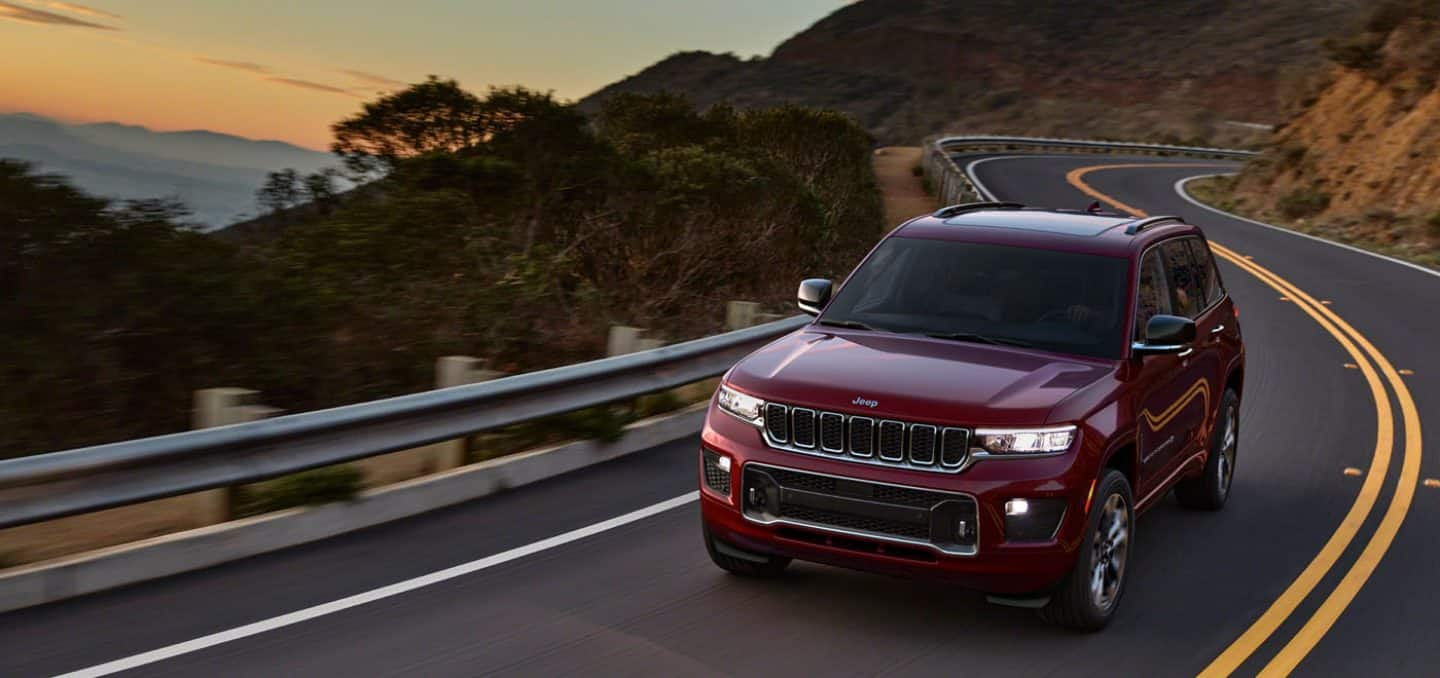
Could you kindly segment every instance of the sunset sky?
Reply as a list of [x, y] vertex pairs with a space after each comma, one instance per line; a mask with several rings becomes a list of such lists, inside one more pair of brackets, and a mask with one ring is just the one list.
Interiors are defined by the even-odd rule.
[[774, 46], [845, 3], [840, 0], [581, 0], [255, 0], [225, 3], [208, 0], [0, 0], [0, 112], [26, 111], [73, 122], [117, 121], [164, 130], [203, 128], [255, 138], [278, 139], [321, 149], [329, 144], [329, 124], [356, 111], [365, 98], [432, 74], [453, 78], [474, 92], [491, 85], [521, 84], [573, 100], [680, 50], [732, 51], [740, 55], [768, 54]]

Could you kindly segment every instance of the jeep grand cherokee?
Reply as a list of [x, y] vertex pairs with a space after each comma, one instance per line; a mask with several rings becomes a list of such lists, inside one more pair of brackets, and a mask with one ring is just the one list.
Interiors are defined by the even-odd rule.
[[903, 224], [881, 241], [833, 294], [830, 280], [808, 279], [799, 285], [798, 306], [816, 318], [805, 327], [749, 355], [729, 370], [711, 403], [702, 437], [700, 480], [705, 545], [717, 566], [745, 576], [778, 576], [794, 558], [875, 572], [946, 579], [990, 593], [991, 601], [1033, 607], [1058, 624], [1091, 631], [1105, 626], [1119, 604], [1134, 553], [1135, 516], [1173, 489], [1184, 506], [1215, 511], [1225, 504], [1235, 466], [1244, 356], [1237, 316], [1201, 230], [1174, 217], [1133, 218], [1024, 207], [1010, 202], [952, 206]]

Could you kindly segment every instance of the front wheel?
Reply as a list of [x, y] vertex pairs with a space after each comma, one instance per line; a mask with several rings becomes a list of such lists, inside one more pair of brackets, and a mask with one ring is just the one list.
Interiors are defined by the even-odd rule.
[[1106, 626], [1117, 608], [1124, 589], [1127, 571], [1133, 551], [1134, 527], [1133, 499], [1128, 480], [1119, 472], [1110, 468], [1098, 481], [1084, 539], [1072, 570], [1062, 581], [1046, 607], [1041, 610], [1042, 617], [1053, 623], [1080, 631], [1098, 631]]
[[1203, 472], [1198, 476], [1180, 481], [1175, 486], [1176, 498], [1183, 507], [1190, 509], [1216, 511], [1224, 507], [1231, 488], [1237, 455], [1239, 423], [1239, 398], [1233, 390], [1227, 389], [1222, 397], [1216, 423], [1210, 440], [1210, 451]]

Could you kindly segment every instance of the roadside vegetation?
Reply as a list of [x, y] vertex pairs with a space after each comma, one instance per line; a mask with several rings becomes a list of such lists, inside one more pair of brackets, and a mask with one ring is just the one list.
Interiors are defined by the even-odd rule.
[[[210, 235], [191, 229], [182, 205], [161, 201], [115, 204], [85, 195], [60, 177], [44, 176], [22, 163], [0, 161], [0, 391], [1, 458], [186, 429], [192, 390], [226, 384], [259, 389], [270, 406], [301, 411], [431, 388], [435, 357], [454, 354], [483, 357], [492, 369], [514, 373], [601, 357], [609, 324], [638, 325], [673, 342], [719, 331], [728, 299], [748, 299], [781, 307], [801, 276], [840, 276], [872, 244], [883, 220], [871, 163], [871, 137], [843, 115], [791, 106], [740, 111], [720, 105], [701, 111], [674, 95], [618, 95], [589, 117], [550, 95], [516, 87], [471, 94], [452, 81], [434, 79], [373, 101], [335, 126], [336, 150], [359, 185], [337, 192], [333, 177], [275, 173], [258, 196], [270, 216]], [[572, 416], [578, 428], [614, 432], [616, 421]]]
[[1295, 98], [1293, 118], [1278, 131], [1268, 148], [1236, 178], [1203, 180], [1189, 184], [1197, 197], [1234, 212], [1440, 269], [1440, 6], [1430, 0], [1388, 0], [1375, 5], [1371, 13], [1352, 28], [1325, 41], [1324, 50], [1331, 63], [1313, 78], [1313, 86]]

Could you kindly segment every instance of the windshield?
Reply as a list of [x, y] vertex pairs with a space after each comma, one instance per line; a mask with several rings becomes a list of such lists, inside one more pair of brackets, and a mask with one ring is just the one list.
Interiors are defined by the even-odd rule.
[[852, 276], [817, 322], [822, 324], [872, 328], [883, 331], [922, 334], [962, 341], [1028, 346], [1045, 350], [1114, 359], [1121, 355], [1128, 264], [1124, 258], [985, 244], [890, 237]]

